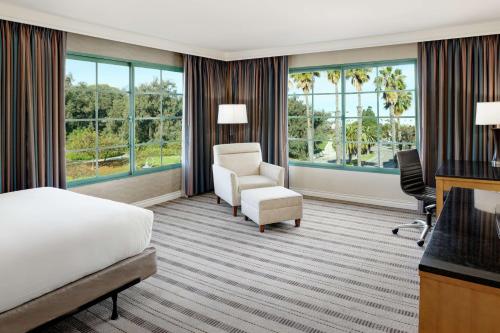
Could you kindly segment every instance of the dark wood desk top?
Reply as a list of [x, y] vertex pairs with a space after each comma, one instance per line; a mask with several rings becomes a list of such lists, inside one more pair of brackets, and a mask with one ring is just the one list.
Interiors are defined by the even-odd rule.
[[456, 161], [447, 161], [442, 164], [437, 171], [435, 177], [443, 177], [462, 178], [483, 180], [496, 181], [500, 181], [500, 168], [491, 166], [490, 162], [457, 161]]
[[500, 216], [495, 216], [495, 211], [500, 214], [500, 193], [490, 191], [453, 188], [447, 198], [442, 212], [437, 222], [431, 238], [427, 245], [419, 266], [419, 270], [472, 282], [500, 288], [500, 237], [497, 223], [500, 223]]

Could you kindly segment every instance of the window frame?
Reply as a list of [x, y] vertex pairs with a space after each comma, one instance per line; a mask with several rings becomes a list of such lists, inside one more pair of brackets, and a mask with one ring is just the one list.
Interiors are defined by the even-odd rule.
[[[129, 85], [127, 93], [129, 97], [129, 110], [127, 118], [121, 120], [127, 121], [129, 134], [128, 143], [123, 145], [118, 146], [122, 148], [128, 148], [129, 154], [129, 171], [108, 175], [99, 176], [96, 169], [96, 175], [91, 178], [72, 180], [67, 182], [68, 189], [69, 188], [98, 183], [107, 181], [132, 177], [174, 169], [181, 168], [182, 163], [174, 163], [146, 169], [136, 170], [135, 147], [136, 149], [135, 134], [136, 117], [135, 102], [135, 67], [157, 69], [161, 71], [167, 71], [183, 73], [183, 67], [173, 66], [133, 60], [123, 59], [78, 52], [67, 51], [65, 60], [75, 60], [92, 62], [96, 64], [96, 95], [98, 91], [98, 63], [126, 66], [129, 70]], [[182, 160], [182, 135], [179, 141], [164, 141], [160, 136], [160, 153], [163, 146], [169, 143], [181, 143], [181, 162]], [[68, 121], [91, 121], [98, 122], [100, 118], [96, 115], [93, 119], [65, 119], [65, 126]], [[183, 101], [182, 104], [184, 109], [184, 90], [181, 94], [176, 94], [172, 96], [182, 96]], [[160, 121], [160, 126], [162, 126], [163, 116], [163, 110], [161, 110]], [[80, 151], [82, 150], [69, 150], [65, 149], [65, 153]], [[181, 120], [181, 125], [183, 122], [183, 114], [179, 117], [173, 117]], [[95, 150], [96, 152], [101, 148], [96, 144]], [[98, 105], [98, 98], [96, 98], [96, 114]], [[143, 143], [142, 145], [151, 145], [155, 143]], [[166, 96], [165, 92], [161, 92], [161, 97]], [[105, 147], [105, 149], [112, 149], [114, 147]], [[89, 151], [94, 148], [88, 148]], [[98, 135], [98, 130], [95, 134]]]
[[[407, 89], [403, 91], [413, 92], [415, 100], [415, 116], [410, 116], [402, 117], [402, 119], [415, 119], [415, 143], [416, 149], [420, 150], [420, 146], [419, 91], [419, 79], [416, 58], [406, 58], [404, 59], [398, 59], [382, 61], [363, 62], [339, 64], [314, 66], [298, 67], [289, 68], [288, 75], [295, 73], [304, 73], [318, 71], [339, 70], [341, 74], [339, 95], [341, 96], [342, 143], [343, 148], [342, 164], [338, 165], [335, 163], [288, 160], [289, 166], [305, 167], [365, 172], [388, 174], [400, 174], [399, 168], [363, 167], [346, 165], [346, 151], [345, 147], [347, 142], [345, 139], [346, 131], [346, 119], [357, 119], [357, 117], [350, 117], [346, 116], [346, 95], [356, 95], [356, 92], [346, 92], [345, 81], [345, 71], [350, 68], [369, 67], [381, 67], [403, 65], [413, 65], [414, 69], [415, 85], [414, 89]], [[377, 96], [377, 107], [376, 114], [377, 122], [388, 117], [380, 116], [380, 96], [383, 92], [371, 91], [361, 92], [362, 94], [375, 93]], [[313, 96], [318, 95], [336, 95], [332, 93], [314, 93], [314, 84], [312, 90], [309, 95], [311, 98], [311, 110], [314, 110], [314, 100]], [[301, 139], [291, 138], [292, 141], [307, 142], [307, 139]], [[294, 94], [290, 94], [287, 89], [287, 99]], [[291, 142], [287, 132], [287, 143]], [[311, 119], [314, 125], [314, 111]], [[387, 142], [379, 141], [376, 143], [387, 144]], [[303, 96], [306, 94], [295, 94], [297, 96]], [[288, 107], [286, 116], [290, 119], [288, 115]], [[377, 132], [381, 128], [377, 126]], [[292, 118], [301, 118], [300, 116], [294, 117]]]

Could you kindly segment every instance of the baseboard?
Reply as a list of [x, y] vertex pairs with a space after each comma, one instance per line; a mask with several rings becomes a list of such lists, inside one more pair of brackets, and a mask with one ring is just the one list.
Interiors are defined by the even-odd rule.
[[293, 190], [307, 196], [329, 199], [372, 205], [402, 209], [417, 210], [417, 202], [404, 202], [378, 198], [355, 195], [337, 193], [329, 192], [317, 191], [308, 189], [294, 188], [290, 188]]
[[133, 203], [133, 205], [141, 207], [147, 207], [155, 205], [164, 202], [176, 199], [181, 197], [181, 191], [176, 191], [159, 196], [148, 199]]

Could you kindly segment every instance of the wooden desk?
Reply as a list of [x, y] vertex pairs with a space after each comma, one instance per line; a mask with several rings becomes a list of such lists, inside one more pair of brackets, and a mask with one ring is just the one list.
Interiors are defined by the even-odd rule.
[[492, 167], [489, 162], [454, 161], [453, 161], [447, 161], [440, 166], [436, 173], [436, 215], [439, 216], [443, 207], [443, 203], [444, 193], [450, 191], [452, 187], [458, 187], [472, 189], [480, 189], [494, 191], [500, 191], [500, 168]]
[[469, 189], [453, 188], [448, 197], [419, 265], [420, 283], [419, 314], [419, 333], [451, 333], [500, 332], [500, 236], [497, 227], [496, 205], [500, 202], [498, 193], [485, 191], [477, 192]]

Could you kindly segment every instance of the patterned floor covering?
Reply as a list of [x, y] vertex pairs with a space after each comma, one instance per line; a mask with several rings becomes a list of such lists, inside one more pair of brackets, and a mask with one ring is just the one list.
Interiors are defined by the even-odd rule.
[[225, 204], [217, 205], [213, 194], [181, 199], [150, 207], [156, 213], [152, 242], [158, 253], [158, 274], [120, 294], [119, 299], [120, 320], [109, 321], [111, 302], [107, 300], [61, 322], [45, 332], [300, 332], [417, 332], [419, 282], [417, 268], [423, 249], [416, 246], [417, 231], [403, 230], [399, 236], [392, 235], [391, 228], [400, 223], [406, 223], [417, 216], [411, 212], [308, 199], [304, 199], [304, 217], [300, 228], [295, 228], [292, 221], [269, 226], [263, 234], [259, 233], [257, 225], [241, 216], [232, 217], [230, 207]]

